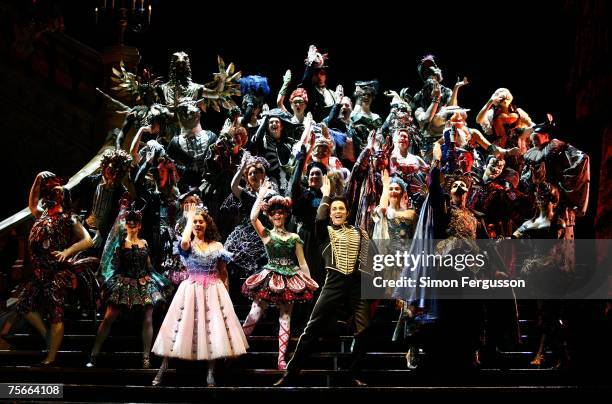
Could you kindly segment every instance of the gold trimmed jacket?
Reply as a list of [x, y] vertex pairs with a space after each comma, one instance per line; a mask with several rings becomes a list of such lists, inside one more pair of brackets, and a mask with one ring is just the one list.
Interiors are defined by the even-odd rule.
[[329, 219], [330, 197], [324, 195], [317, 211], [316, 226], [316, 238], [320, 244], [322, 256], [322, 264], [326, 270], [334, 270], [346, 275], [351, 275], [355, 270], [372, 275], [373, 273], [370, 263], [370, 239], [366, 231], [351, 225], [345, 224], [341, 226], [335, 226], [331, 224]]

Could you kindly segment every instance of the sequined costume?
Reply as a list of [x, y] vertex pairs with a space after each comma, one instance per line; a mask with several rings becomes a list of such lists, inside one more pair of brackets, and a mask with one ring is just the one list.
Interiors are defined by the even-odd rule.
[[148, 264], [149, 252], [148, 246], [141, 247], [134, 245], [130, 248], [123, 246], [117, 246], [115, 250], [114, 264], [117, 269], [113, 276], [108, 280], [106, 285], [108, 292], [108, 297], [107, 302], [112, 305], [128, 307], [154, 305], [165, 300], [164, 289], [170, 282], [151, 269]]
[[265, 235], [271, 239], [265, 246], [268, 257], [268, 262], [259, 273], [251, 275], [242, 286], [242, 293], [253, 300], [260, 300], [270, 303], [286, 303], [312, 300], [313, 292], [318, 288], [318, 284], [309, 276], [299, 271], [299, 266], [295, 252], [296, 243], [304, 244], [297, 234], [284, 240], [265, 229]]
[[[97, 258], [89, 257], [81, 259], [73, 258], [64, 262], [59, 262], [51, 253], [55, 251], [63, 251], [71, 245], [72, 230], [75, 218], [67, 213], [60, 213], [51, 216], [45, 211], [33, 224], [29, 237], [29, 253], [34, 276], [33, 280], [24, 285], [17, 306], [17, 311], [22, 314], [30, 312], [38, 312], [49, 319], [51, 323], [63, 323], [65, 300], [69, 289], [76, 289], [79, 284], [88, 285], [88, 289], [97, 285], [92, 275], [99, 262]], [[86, 295], [91, 295], [91, 289]]]
[[226, 357], [235, 357], [246, 353], [248, 344], [240, 323], [235, 313], [229, 294], [219, 276], [218, 268], [219, 262], [230, 262], [232, 255], [227, 250], [221, 249], [206, 253], [195, 251], [193, 247], [186, 251], [180, 249], [180, 239], [174, 246], [189, 274], [188, 278], [181, 283], [170, 305], [152, 349], [152, 352], [160, 356], [192, 360], [210, 360]]

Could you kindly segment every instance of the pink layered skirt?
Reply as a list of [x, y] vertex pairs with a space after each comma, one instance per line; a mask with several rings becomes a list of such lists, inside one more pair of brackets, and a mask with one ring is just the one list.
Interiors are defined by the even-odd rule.
[[228, 293], [222, 281], [213, 275], [191, 275], [188, 279], [184, 280], [179, 286], [166, 315], [152, 349], [156, 355], [189, 360], [210, 360], [227, 357], [235, 357], [245, 353], [248, 346], [247, 339], [243, 332], [240, 322], [236, 315]]
[[294, 275], [288, 275], [280, 274], [269, 269], [263, 269], [263, 270], [247, 278], [242, 287], [242, 293], [249, 298], [253, 300], [261, 300], [272, 304], [310, 301], [313, 297], [313, 293], [318, 287], [318, 285], [312, 278], [298, 270]]

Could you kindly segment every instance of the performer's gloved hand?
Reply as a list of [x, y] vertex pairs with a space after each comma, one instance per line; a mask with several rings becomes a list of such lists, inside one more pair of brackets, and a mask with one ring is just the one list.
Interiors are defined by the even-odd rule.
[[339, 84], [336, 88], [335, 95], [336, 100], [335, 100], [337, 104], [341, 103], [341, 102], [344, 97], [344, 91], [343, 86]]
[[455, 84], [456, 89], [457, 88], [459, 88], [468, 84], [469, 84], [467, 77], [464, 77], [463, 80], [460, 80], [459, 76], [456, 83]]
[[310, 45], [308, 50], [307, 57], [305, 62], [307, 66], [311, 66], [315, 61], [317, 57], [317, 49], [315, 45]]
[[288, 86], [290, 83], [292, 78], [292, 74], [290, 69], [288, 69], [283, 76], [283, 87]]

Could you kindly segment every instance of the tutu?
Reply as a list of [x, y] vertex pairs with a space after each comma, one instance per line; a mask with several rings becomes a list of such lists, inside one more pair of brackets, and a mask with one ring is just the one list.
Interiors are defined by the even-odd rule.
[[249, 298], [253, 300], [262, 300], [271, 303], [278, 303], [301, 302], [308, 301], [313, 298], [313, 292], [318, 288], [318, 284], [311, 278], [307, 275], [300, 272], [292, 276], [288, 276], [265, 269], [264, 270], [247, 278], [242, 287], [242, 293]]
[[285, 240], [277, 237], [266, 229], [264, 234], [271, 239], [265, 246], [268, 254], [269, 261], [261, 271], [248, 277], [242, 287], [242, 294], [253, 300], [260, 300], [270, 303], [285, 303], [309, 301], [313, 298], [313, 291], [318, 288], [318, 284], [308, 275], [300, 271], [295, 254], [296, 243], [304, 244], [297, 234]]
[[149, 274], [141, 278], [136, 279], [119, 276], [114, 279], [111, 286], [109, 286], [107, 302], [117, 306], [122, 305], [131, 308], [135, 306], [155, 305], [165, 300], [163, 286], [154, 280]]
[[128, 309], [134, 306], [139, 306], [156, 305], [157, 303], [165, 301], [166, 288], [170, 287], [170, 282], [160, 274], [148, 267], [149, 254], [149, 250], [147, 246], [143, 247], [133, 246], [127, 249], [118, 244], [115, 249], [114, 256], [110, 264], [117, 268], [112, 271], [112, 275], [107, 280], [104, 294], [108, 303], [117, 306], [126, 306]]

